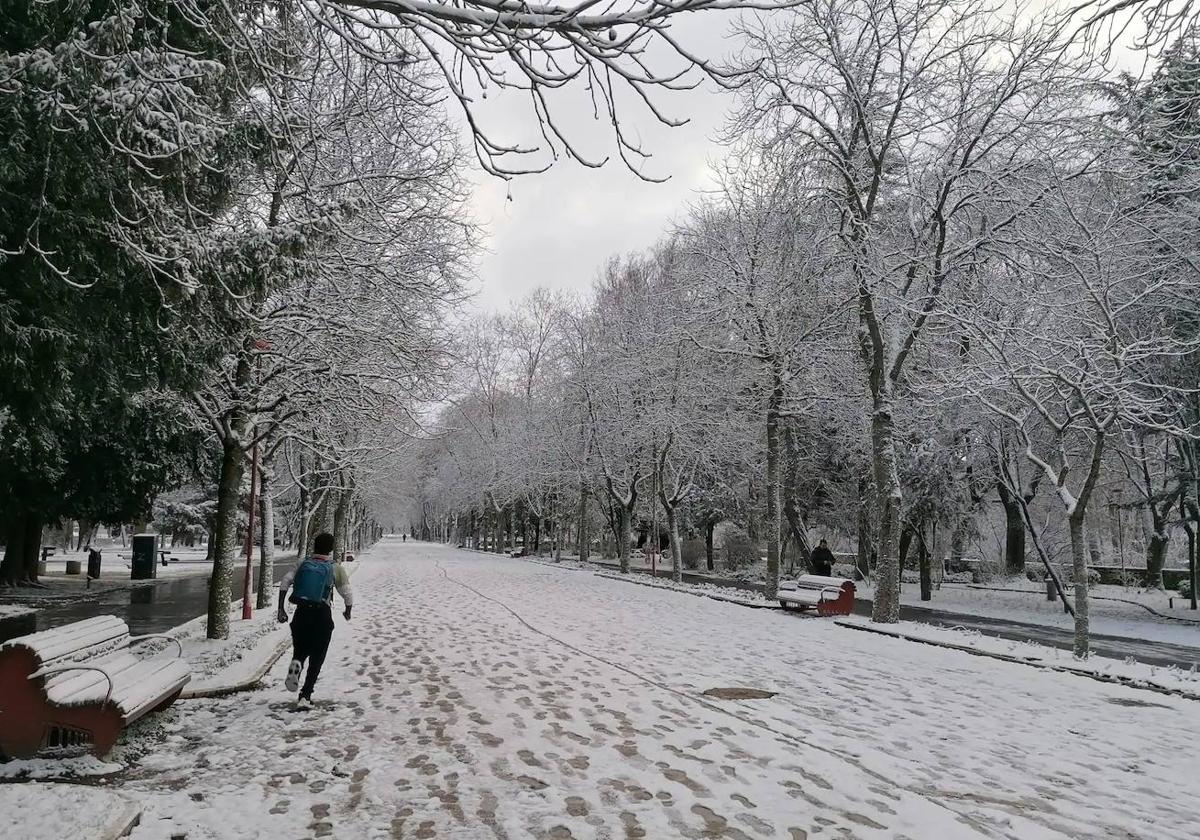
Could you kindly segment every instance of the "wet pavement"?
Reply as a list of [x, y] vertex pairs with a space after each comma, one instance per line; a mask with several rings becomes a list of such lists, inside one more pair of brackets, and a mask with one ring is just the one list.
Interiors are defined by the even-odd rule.
[[[14, 619], [0, 619], [0, 641], [27, 633], [51, 628], [98, 615], [114, 615], [126, 621], [132, 635], [161, 633], [207, 612], [209, 574], [192, 576], [167, 578], [149, 584], [141, 583], [135, 587], [110, 590], [89, 598], [39, 606], [35, 616], [21, 616]], [[274, 574], [276, 581], [295, 564], [295, 557], [275, 562]], [[244, 569], [239, 568], [234, 577], [233, 593], [239, 599], [244, 581]]]

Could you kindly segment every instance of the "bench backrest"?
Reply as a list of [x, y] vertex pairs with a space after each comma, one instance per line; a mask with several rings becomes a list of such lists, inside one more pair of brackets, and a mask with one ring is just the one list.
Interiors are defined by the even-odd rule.
[[0, 657], [8, 650], [19, 650], [32, 656], [36, 664], [35, 670], [73, 662], [80, 662], [96, 658], [128, 646], [129, 630], [125, 622], [114, 616], [99, 616], [12, 639], [0, 646]]
[[800, 575], [794, 581], [797, 589], [814, 589], [818, 590], [831, 588], [836, 589], [845, 589], [847, 584], [852, 591], [854, 587], [853, 581], [845, 578], [814, 575]]

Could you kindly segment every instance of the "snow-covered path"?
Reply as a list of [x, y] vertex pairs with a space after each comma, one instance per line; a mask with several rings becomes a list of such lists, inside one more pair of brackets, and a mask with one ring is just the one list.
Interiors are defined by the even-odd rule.
[[[117, 785], [140, 799], [148, 810], [133, 838], [331, 837], [344, 838], [909, 838], [913, 839], [1195, 837], [1194, 785], [1200, 761], [1188, 746], [1200, 739], [1200, 710], [1192, 703], [838, 628], [820, 619], [805, 620], [539, 565], [423, 544], [384, 543], [353, 579], [358, 601], [351, 625], [339, 621], [314, 710], [295, 714], [282, 687], [283, 661], [268, 689], [231, 698], [185, 703], [134, 733], [122, 756], [132, 767]], [[728, 702], [700, 695], [706, 688], [744, 686], [779, 692], [772, 699]]]

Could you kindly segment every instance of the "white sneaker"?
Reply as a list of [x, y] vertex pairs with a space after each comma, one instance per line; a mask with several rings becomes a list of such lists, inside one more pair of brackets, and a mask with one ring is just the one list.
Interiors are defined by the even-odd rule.
[[295, 707], [298, 710], [307, 710], [312, 708], [312, 702], [308, 697], [300, 696], [296, 702]]
[[302, 663], [298, 660], [293, 659], [290, 663], [285, 681], [285, 688], [290, 692], [296, 692], [299, 686], [299, 680], [302, 668]]

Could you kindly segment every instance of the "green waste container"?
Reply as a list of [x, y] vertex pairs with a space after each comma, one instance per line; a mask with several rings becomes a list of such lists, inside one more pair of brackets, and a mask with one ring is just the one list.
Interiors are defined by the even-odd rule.
[[157, 566], [158, 534], [139, 534], [132, 537], [132, 547], [131, 580], [155, 579], [157, 572]]

